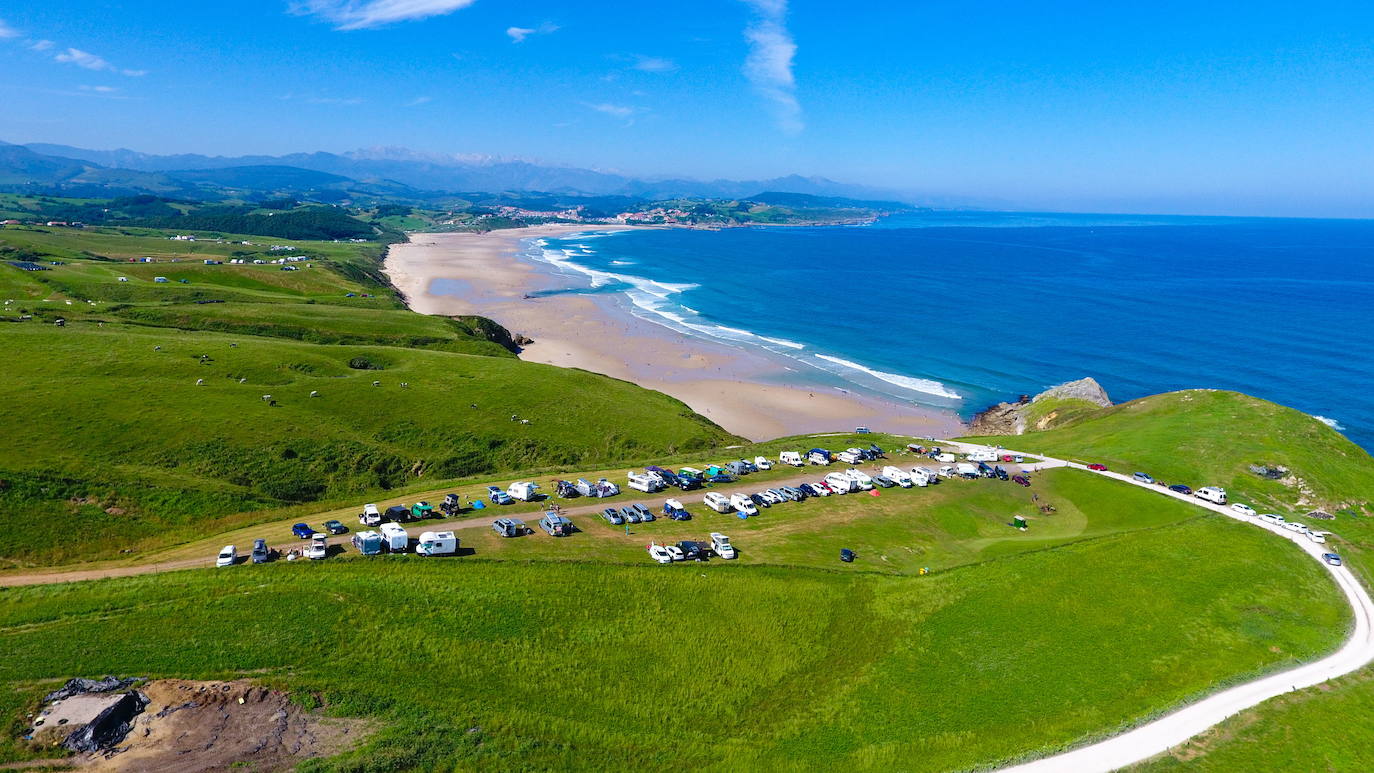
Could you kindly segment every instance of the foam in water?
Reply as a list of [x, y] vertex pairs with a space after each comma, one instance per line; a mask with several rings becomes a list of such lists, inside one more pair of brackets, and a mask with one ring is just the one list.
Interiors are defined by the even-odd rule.
[[1313, 415], [1313, 418], [1325, 424], [1335, 430], [1340, 431], [1345, 429], [1337, 420], [1319, 415]]
[[815, 354], [816, 358], [847, 368], [865, 373], [882, 381], [908, 390], [954, 400], [962, 400], [961, 396], [936, 381], [900, 375], [877, 370], [837, 357], [821, 354]]

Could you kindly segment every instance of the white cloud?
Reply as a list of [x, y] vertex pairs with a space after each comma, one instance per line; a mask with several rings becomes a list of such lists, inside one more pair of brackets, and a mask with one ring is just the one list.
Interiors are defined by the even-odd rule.
[[416, 107], [431, 102], [433, 98], [430, 96], [421, 95], [423, 96], [418, 96], [403, 105], [406, 107]]
[[290, 12], [300, 15], [312, 15], [324, 18], [335, 24], [338, 30], [351, 30], [377, 27], [401, 21], [417, 20], [451, 13], [471, 5], [477, 0], [301, 0], [290, 5]]
[[559, 26], [546, 22], [535, 28], [525, 28], [514, 26], [509, 27], [506, 31], [506, 35], [511, 38], [513, 43], [523, 43], [529, 36], [538, 35], [549, 34], [558, 30]]
[[132, 77], [141, 77], [147, 74], [148, 70], [120, 69], [121, 74]]
[[363, 100], [357, 97], [338, 97], [304, 94], [286, 93], [279, 98], [284, 101], [300, 102], [305, 104], [318, 105], [349, 106], [361, 104]]
[[635, 107], [610, 103], [584, 103], [589, 109], [618, 118], [625, 119], [629, 119], [639, 111]]
[[2, 19], [0, 19], [0, 39], [7, 39], [19, 37], [22, 34], [16, 29], [11, 26]]
[[670, 59], [655, 57], [639, 56], [634, 66], [634, 69], [647, 72], [665, 72], [677, 69], [676, 63]]
[[115, 87], [100, 85], [93, 86], [87, 85], [82, 85], [78, 87], [82, 90], [105, 94], [112, 93], [119, 90]]
[[45, 39], [40, 39], [32, 42], [29, 46], [30, 49], [34, 51], [45, 51], [51, 48], [55, 45], [53, 41]]
[[797, 134], [804, 128], [800, 105], [796, 97], [793, 61], [797, 47], [785, 25], [787, 0], [742, 0], [755, 11], [755, 18], [744, 33], [749, 45], [749, 52], [742, 70], [755, 89], [769, 104], [779, 128], [786, 134]]
[[83, 68], [95, 71], [103, 71], [116, 72], [126, 76], [139, 77], [147, 74], [147, 70], [120, 69], [116, 67], [102, 57], [80, 49], [70, 47], [65, 50], [54, 55], [55, 61], [73, 64]]

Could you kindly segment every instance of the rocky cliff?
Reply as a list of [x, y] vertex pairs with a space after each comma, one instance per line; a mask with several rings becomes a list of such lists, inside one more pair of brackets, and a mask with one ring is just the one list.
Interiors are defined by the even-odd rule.
[[1059, 422], [1069, 410], [1075, 413], [1095, 407], [1107, 407], [1113, 404], [1104, 389], [1091, 376], [1055, 386], [1034, 396], [1022, 395], [1018, 401], [996, 404], [975, 415], [970, 424], [970, 435], [1020, 435], [1029, 429], [1036, 430], [1047, 429]]

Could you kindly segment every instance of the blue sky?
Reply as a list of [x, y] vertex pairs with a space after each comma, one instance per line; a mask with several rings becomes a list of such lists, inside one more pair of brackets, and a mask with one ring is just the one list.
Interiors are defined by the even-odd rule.
[[417, 0], [261, 0], [200, 4], [139, 1], [48, 0], [0, 7], [0, 139], [160, 152], [271, 153], [399, 145], [425, 151], [523, 158], [645, 175], [752, 178], [800, 172], [923, 194], [935, 200], [1065, 210], [1374, 217], [1374, 12], [1368, 2], [1022, 2], [977, 0], [848, 3], [789, 0], [698, 0], [692, 3]]

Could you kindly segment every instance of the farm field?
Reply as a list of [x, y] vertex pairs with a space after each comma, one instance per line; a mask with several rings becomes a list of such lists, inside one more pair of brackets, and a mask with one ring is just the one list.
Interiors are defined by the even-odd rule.
[[[724, 757], [743, 767], [795, 767], [821, 758], [837, 768], [949, 770], [1045, 751], [1150, 715], [1215, 685], [1320, 654], [1340, 640], [1348, 614], [1316, 565], [1253, 529], [1211, 516], [1012, 556], [921, 577], [723, 562], [665, 567], [646, 562], [384, 558], [295, 563], [6, 590], [0, 628], [11, 656], [0, 663], [0, 683], [31, 700], [51, 682], [79, 673], [218, 678], [245, 674], [320, 700], [333, 714], [381, 717], [385, 727], [366, 747], [317, 768], [357, 770], [477, 766], [497, 769], [647, 767], [672, 748], [681, 767], [712, 767]], [[748, 556], [752, 534], [740, 533], [735, 540]]]

